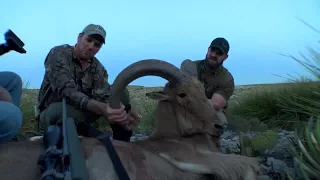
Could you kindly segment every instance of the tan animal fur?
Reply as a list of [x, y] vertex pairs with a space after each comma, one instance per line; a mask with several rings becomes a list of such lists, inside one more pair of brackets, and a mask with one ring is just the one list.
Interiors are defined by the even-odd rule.
[[[160, 76], [169, 80], [165, 87], [163, 92], [154, 92], [146, 94], [148, 97], [159, 100], [157, 112], [155, 128], [151, 136], [145, 140], [127, 143], [113, 140], [113, 144], [131, 180], [209, 180], [213, 179], [228, 180], [243, 180], [247, 175], [245, 171], [249, 169], [254, 179], [255, 173], [258, 169], [258, 163], [257, 159], [236, 155], [221, 154], [216, 136], [220, 133], [211, 110], [211, 106], [205, 96], [203, 87], [200, 82], [195, 79], [181, 73], [179, 69], [167, 63], [157, 60], [146, 60], [136, 63], [128, 67], [119, 74], [111, 90], [110, 102], [111, 106], [117, 106], [119, 100], [117, 92], [135, 79], [147, 75], [155, 75]], [[44, 150], [40, 139], [33, 142], [28, 141], [18, 142], [12, 142], [0, 145], [0, 168], [1, 180], [20, 180], [29, 180], [40, 179], [39, 168], [36, 163], [38, 157]], [[117, 180], [113, 166], [103, 144], [95, 139], [89, 138], [81, 138], [81, 145], [91, 180]]]

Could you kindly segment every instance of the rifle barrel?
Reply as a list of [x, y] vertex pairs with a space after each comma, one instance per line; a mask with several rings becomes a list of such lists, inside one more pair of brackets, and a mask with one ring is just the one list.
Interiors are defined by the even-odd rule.
[[63, 110], [62, 114], [63, 132], [63, 139], [64, 143], [63, 150], [63, 155], [65, 163], [63, 164], [66, 166], [64, 170], [65, 180], [67, 179], [80, 180], [89, 180], [89, 174], [87, 169], [85, 160], [81, 151], [80, 141], [78, 137], [77, 129], [75, 125], [74, 121], [72, 117], [67, 117], [66, 111], [66, 101], [64, 97], [63, 99]]

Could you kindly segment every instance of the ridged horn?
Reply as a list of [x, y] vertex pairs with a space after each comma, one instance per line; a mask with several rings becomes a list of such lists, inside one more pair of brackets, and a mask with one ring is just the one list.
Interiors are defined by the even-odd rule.
[[146, 60], [141, 60], [130, 65], [121, 71], [115, 79], [112, 85], [110, 93], [109, 103], [111, 108], [116, 109], [120, 108], [120, 95], [124, 88], [133, 81], [141, 77], [146, 76], [158, 76], [163, 78], [171, 82], [182, 83], [187, 76], [181, 73], [180, 69], [173, 65], [169, 63], [162, 60], [154, 59], [144, 59]]

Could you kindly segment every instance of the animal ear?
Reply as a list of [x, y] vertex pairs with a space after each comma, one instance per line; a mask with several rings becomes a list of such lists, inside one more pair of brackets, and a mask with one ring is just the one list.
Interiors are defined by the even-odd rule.
[[165, 100], [169, 100], [169, 96], [162, 91], [156, 91], [152, 92], [146, 93], [146, 96], [151, 99], [156, 100], [164, 101]]
[[189, 59], [185, 59], [184, 62], [183, 60], [180, 66], [180, 70], [190, 76], [192, 76], [197, 77], [198, 75], [197, 70], [197, 66], [194, 62]]

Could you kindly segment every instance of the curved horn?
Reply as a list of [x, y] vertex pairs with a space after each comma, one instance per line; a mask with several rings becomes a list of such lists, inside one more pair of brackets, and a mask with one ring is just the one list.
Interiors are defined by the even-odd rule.
[[186, 76], [182, 73], [181, 74], [180, 69], [169, 63], [161, 60], [153, 59], [144, 59], [146, 60], [141, 60], [130, 65], [120, 72], [114, 81], [111, 88], [109, 101], [110, 105], [111, 108], [115, 109], [120, 108], [120, 96], [119, 96], [122, 90], [130, 83], [136, 79], [145, 76], [159, 76], [169, 81], [170, 82], [174, 81], [181, 84]]

